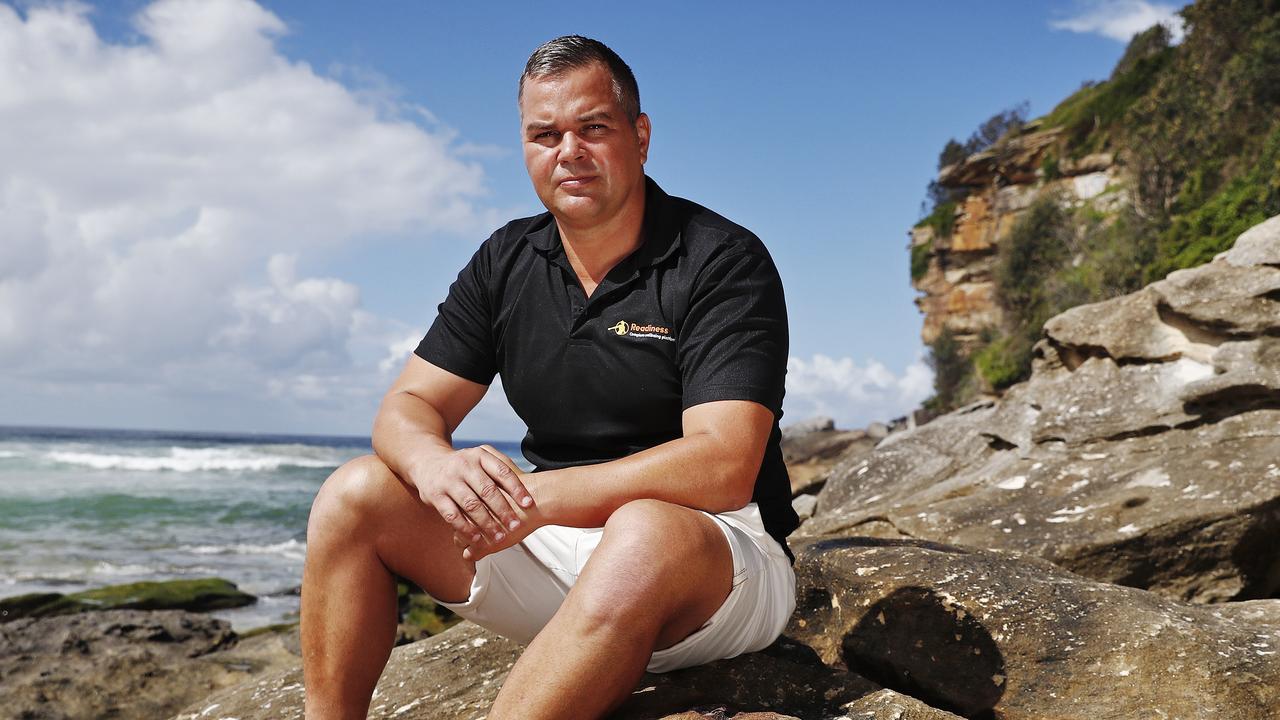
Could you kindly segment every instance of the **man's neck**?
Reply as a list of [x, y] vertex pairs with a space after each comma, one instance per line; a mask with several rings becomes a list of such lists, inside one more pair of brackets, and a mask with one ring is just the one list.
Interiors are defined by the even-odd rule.
[[643, 192], [637, 202], [632, 204], [607, 223], [587, 228], [567, 226], [557, 221], [557, 225], [565, 253], [587, 295], [590, 296], [609, 271], [619, 262], [637, 249], [644, 242], [643, 231], [645, 202]]

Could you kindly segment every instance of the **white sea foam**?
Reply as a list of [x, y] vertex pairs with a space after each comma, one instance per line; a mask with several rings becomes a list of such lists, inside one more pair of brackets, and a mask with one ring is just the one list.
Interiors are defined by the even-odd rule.
[[180, 549], [199, 555], [278, 555], [292, 559], [303, 559], [305, 555], [306, 544], [293, 539], [282, 542], [263, 545], [247, 544], [187, 546]]
[[13, 458], [22, 457], [22, 454], [17, 452], [4, 450], [0, 450], [0, 459]]
[[89, 467], [101, 470], [163, 471], [180, 472], [215, 471], [267, 471], [287, 467], [320, 468], [336, 467], [340, 463], [331, 459], [271, 452], [249, 446], [244, 448], [195, 448], [171, 447], [166, 455], [136, 455], [90, 452], [56, 451], [48, 452], [44, 457], [55, 462]]

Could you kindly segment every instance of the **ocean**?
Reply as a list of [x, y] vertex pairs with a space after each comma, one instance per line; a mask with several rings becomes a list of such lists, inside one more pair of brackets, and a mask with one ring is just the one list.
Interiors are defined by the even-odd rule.
[[[109, 584], [217, 576], [228, 580], [261, 599], [253, 606], [213, 613], [231, 622], [236, 631], [295, 619], [306, 547], [306, 525], [311, 502], [326, 477], [346, 460], [371, 452], [370, 438], [19, 427], [0, 427], [0, 597], [37, 592], [73, 592]], [[486, 441], [524, 464], [518, 443]], [[484, 443], [459, 441], [459, 447]]]

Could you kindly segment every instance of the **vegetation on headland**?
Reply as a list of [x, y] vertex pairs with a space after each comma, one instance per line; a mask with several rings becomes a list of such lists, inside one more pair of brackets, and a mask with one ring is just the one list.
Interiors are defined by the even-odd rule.
[[[1086, 84], [1040, 119], [1012, 123], [990, 144], [996, 146], [1030, 127], [1036, 130], [1062, 129], [1056, 145], [1043, 155], [1039, 166], [1045, 182], [1060, 176], [1062, 162], [1101, 152], [1113, 153], [1132, 185], [1124, 188], [1130, 201], [1104, 213], [1088, 202], [1075, 207], [1046, 196], [1025, 212], [1000, 244], [995, 273], [996, 299], [1004, 312], [1004, 325], [985, 333], [977, 347], [965, 352], [947, 330], [931, 346], [931, 362], [935, 369], [935, 396], [925, 405], [940, 412], [960, 406], [984, 389], [1001, 390], [1030, 375], [1032, 350], [1045, 320], [1069, 308], [1131, 292], [1178, 269], [1201, 265], [1228, 248], [1242, 231], [1280, 212], [1280, 0], [1201, 0], [1181, 11], [1187, 29], [1184, 41], [1174, 46], [1167, 30], [1159, 25], [1136, 35], [1107, 81]], [[967, 189], [945, 188], [935, 181], [929, 185], [924, 224], [934, 228], [935, 237], [946, 237]], [[955, 163], [969, 144], [950, 140], [940, 154], [939, 167]], [[928, 269], [928, 254], [912, 248], [912, 279], [919, 279]], [[1006, 110], [983, 125], [995, 127], [1012, 112]]]

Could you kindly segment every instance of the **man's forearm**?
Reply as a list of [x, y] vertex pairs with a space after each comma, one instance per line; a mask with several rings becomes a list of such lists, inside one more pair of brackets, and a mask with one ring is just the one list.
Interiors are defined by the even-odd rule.
[[410, 482], [415, 464], [433, 455], [453, 451], [449, 429], [440, 413], [428, 403], [411, 393], [394, 390], [385, 397], [375, 419], [372, 436], [373, 449], [380, 459], [398, 476]]
[[526, 484], [550, 523], [578, 527], [602, 527], [614, 510], [632, 500], [655, 499], [711, 512], [724, 512], [740, 508], [750, 502], [761, 459], [760, 454], [735, 452], [714, 435], [696, 434], [677, 439], [620, 459], [604, 463], [526, 475]]

